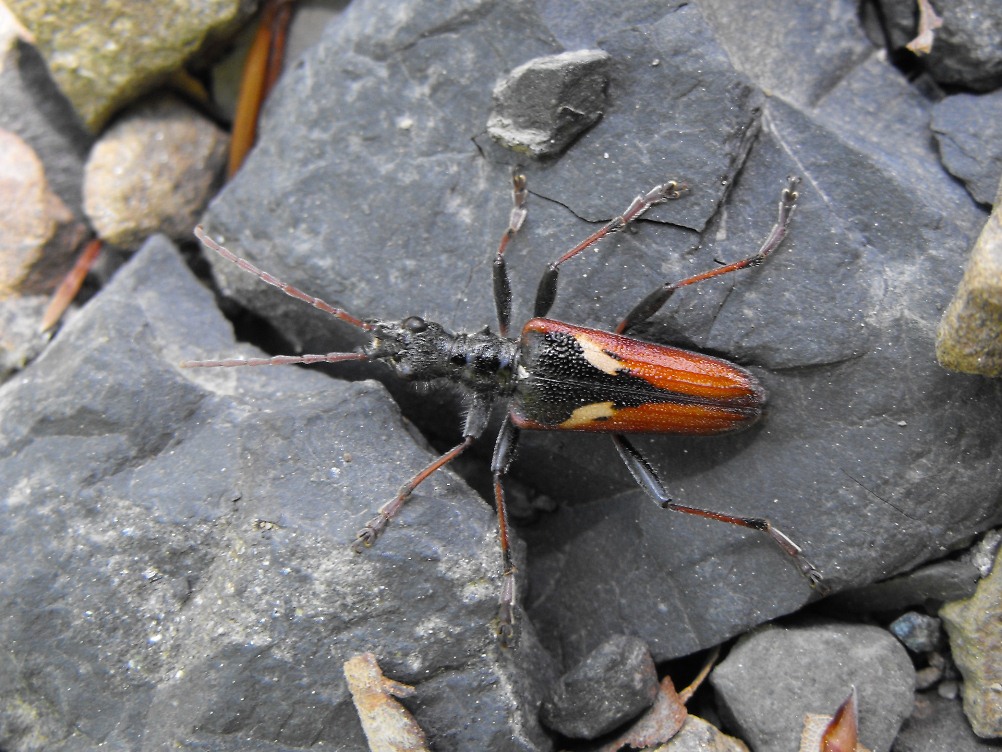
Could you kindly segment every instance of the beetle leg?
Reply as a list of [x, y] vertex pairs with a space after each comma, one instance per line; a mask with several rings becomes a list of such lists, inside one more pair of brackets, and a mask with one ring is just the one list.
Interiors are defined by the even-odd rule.
[[509, 224], [500, 241], [493, 265], [493, 277], [494, 297], [500, 336], [507, 337], [511, 314], [512, 297], [510, 283], [503, 255], [509, 242], [522, 226], [527, 214], [525, 203], [527, 195], [526, 176], [517, 172], [513, 176], [513, 205], [510, 215]]
[[430, 464], [403, 485], [395, 497], [380, 508], [377, 513], [358, 533], [351, 547], [358, 554], [364, 549], [372, 546], [385, 529], [391, 520], [402, 508], [418, 485], [469, 448], [482, 433], [485, 428], [489, 418], [492, 401], [489, 395], [476, 394], [468, 412], [463, 433], [463, 440], [457, 445]]
[[462, 442], [447, 452], [430, 464], [402, 486], [395, 498], [383, 505], [376, 514], [357, 535], [356, 541], [351, 546], [356, 553], [361, 553], [364, 548], [371, 547], [379, 536], [385, 529], [391, 520], [399, 511], [419, 484], [471, 446], [476, 437], [467, 435]]
[[775, 544], [794, 560], [799, 569], [813, 587], [821, 587], [823, 577], [818, 569], [803, 555], [802, 548], [765, 518], [740, 517], [676, 503], [668, 494], [653, 468], [643, 455], [622, 435], [614, 434], [612, 438], [620, 455], [638, 484], [665, 509], [704, 517], [739, 526], [762, 531], [768, 535]]
[[492, 471], [502, 557], [502, 580], [498, 614], [498, 633], [503, 646], [511, 647], [516, 640], [514, 622], [515, 580], [508, 533], [508, 518], [502, 481], [503, 476], [507, 473], [516, 452], [520, 431], [512, 422], [510, 417], [506, 417], [496, 443], [492, 463]]
[[638, 219], [652, 207], [680, 197], [683, 192], [687, 190], [687, 186], [675, 181], [670, 181], [664, 184], [656, 186], [645, 194], [636, 197], [624, 213], [612, 220], [548, 266], [538, 285], [534, 311], [534, 317], [545, 317], [554, 302], [557, 291], [559, 266], [599, 241], [607, 235], [623, 230], [628, 224]]
[[676, 290], [682, 287], [735, 271], [760, 264], [780, 245], [786, 234], [798, 197], [796, 187], [799, 182], [799, 177], [789, 176], [787, 186], [782, 190], [778, 211], [778, 218], [769, 235], [755, 254], [739, 261], [672, 283], [667, 283], [653, 291], [628, 313], [615, 329], [615, 333], [622, 334], [653, 316], [667, 301]]

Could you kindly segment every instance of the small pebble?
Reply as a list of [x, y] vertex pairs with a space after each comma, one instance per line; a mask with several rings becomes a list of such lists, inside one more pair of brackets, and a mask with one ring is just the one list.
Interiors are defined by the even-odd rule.
[[926, 653], [936, 649], [942, 640], [941, 623], [938, 618], [913, 611], [909, 611], [890, 624], [889, 629], [912, 653]]

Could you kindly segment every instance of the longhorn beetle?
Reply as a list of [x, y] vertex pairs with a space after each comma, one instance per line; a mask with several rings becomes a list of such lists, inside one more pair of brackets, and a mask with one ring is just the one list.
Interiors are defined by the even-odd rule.
[[534, 313], [517, 338], [510, 337], [511, 292], [504, 252], [526, 217], [527, 182], [522, 174], [513, 177], [513, 209], [493, 261], [493, 288], [499, 332], [453, 333], [437, 323], [412, 315], [400, 321], [363, 320], [270, 275], [212, 240], [199, 226], [194, 233], [208, 247], [259, 279], [367, 333], [368, 341], [359, 352], [281, 356], [255, 359], [184, 362], [183, 367], [217, 367], [376, 361], [385, 363], [402, 379], [424, 382], [450, 380], [463, 388], [469, 404], [461, 441], [410, 479], [359, 532], [352, 548], [357, 552], [373, 545], [419, 484], [470, 447], [486, 428], [493, 403], [506, 399], [508, 412], [497, 439], [491, 465], [501, 548], [502, 574], [497, 629], [503, 644], [513, 643], [515, 586], [502, 479], [512, 464], [521, 430], [571, 430], [609, 433], [619, 454], [636, 481], [661, 507], [762, 531], [790, 557], [813, 586], [820, 584], [823, 576], [803, 554], [801, 548], [767, 519], [735, 516], [675, 502], [666, 491], [655, 470], [625, 435], [635, 433], [717, 435], [745, 428], [760, 417], [765, 399], [764, 389], [750, 372], [725, 360], [673, 347], [645, 342], [625, 336], [630, 329], [653, 316], [679, 288], [759, 264], [783, 242], [796, 204], [798, 178], [791, 176], [781, 195], [776, 223], [758, 251], [752, 256], [657, 288], [630, 311], [611, 334], [546, 318], [556, 296], [560, 266], [607, 236], [623, 230], [652, 207], [680, 197], [687, 186], [671, 180], [634, 199], [625, 211], [547, 266], [537, 289]]

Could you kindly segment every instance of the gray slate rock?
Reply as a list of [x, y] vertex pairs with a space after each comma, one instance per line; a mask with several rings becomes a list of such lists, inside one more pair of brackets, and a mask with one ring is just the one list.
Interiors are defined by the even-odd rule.
[[949, 172], [962, 181], [976, 201], [989, 206], [993, 204], [1002, 178], [1002, 90], [983, 95], [959, 94], [947, 97], [935, 105], [931, 127], [935, 137], [943, 163]]
[[841, 592], [828, 599], [823, 606], [834, 616], [848, 612], [863, 613], [894, 614], [913, 606], [927, 606], [934, 611], [946, 601], [965, 599], [972, 596], [982, 575], [974, 565], [965, 559], [940, 561], [918, 568], [911, 572], [879, 582]]
[[640, 639], [617, 634], [602, 644], [573, 669], [562, 676], [544, 699], [540, 711], [541, 720], [547, 727], [572, 738], [593, 739], [623, 724], [651, 706], [658, 694], [659, 684], [656, 670], [647, 646]]
[[37, 295], [8, 297], [0, 301], [0, 379], [0, 383], [21, 369], [42, 352], [48, 343], [48, 338], [39, 331], [44, 313], [49, 304], [49, 296]]
[[2, 39], [0, 45], [0, 128], [16, 133], [31, 146], [43, 162], [47, 179], [54, 190], [77, 217], [82, 216], [82, 180], [85, 160], [93, 139], [48, 74], [45, 62], [35, 48], [21, 41]]
[[[1002, 36], [1002, 6], [995, 0], [951, 0], [947, 2], [932, 2], [932, 6], [944, 23], [933, 31], [934, 39], [930, 53], [919, 58], [919, 63], [938, 83], [981, 91], [989, 91], [1002, 84], [1002, 46], [997, 42]], [[892, 49], [901, 49], [918, 34], [918, 4], [912, 0], [880, 0], [881, 16], [885, 22], [885, 32]]]
[[999, 747], [997, 743], [981, 739], [974, 734], [965, 716], [959, 700], [942, 698], [934, 692], [917, 694], [913, 713], [904, 723], [892, 747], [892, 752], [942, 752], [946, 750], [953, 752], [986, 752]]
[[815, 106], [835, 89], [840, 81], [850, 75], [859, 64], [873, 54], [873, 48], [860, 27], [859, 10], [856, 4], [839, 0], [835, 2], [793, 4], [785, 0], [763, 0], [738, 7], [730, 0], [701, 0], [699, 6], [709, 19], [717, 38], [736, 67], [766, 91], [804, 108]]
[[[510, 210], [511, 155], [485, 134], [493, 81], [526, 60], [571, 49], [604, 49], [611, 57], [608, 110], [560, 159], [528, 166], [529, 220], [506, 252], [518, 316], [527, 317], [542, 268], [653, 185], [675, 177], [690, 184], [689, 195], [654, 210], [636, 233], [621, 233], [564, 267], [553, 317], [608, 329], [656, 285], [748, 255], [768, 233], [787, 174], [805, 178], [789, 240], [759, 269], [682, 290], [637, 336], [730, 355], [760, 375], [771, 397], [767, 416], [745, 434], [708, 440], [662, 437], [636, 439], [677, 500], [746, 515], [766, 515], [805, 547], [835, 590], [913, 568], [1001, 520], [997, 506], [1000, 384], [944, 372], [934, 361], [932, 335], [984, 214], [942, 168], [927, 133], [931, 107], [845, 23], [819, 31], [829, 55], [807, 56], [802, 33], [768, 38], [778, 51], [742, 74], [731, 61], [751, 59], [767, 29], [817, 29], [816, 10], [766, 5], [737, 20], [690, 5], [641, 3], [622, 16], [597, 3], [566, 14], [548, 3], [392, 3], [362, 0], [337, 19], [316, 49], [289, 70], [270, 100], [259, 146], [208, 214], [210, 230], [261, 267], [362, 317], [426, 316], [456, 330], [476, 330], [493, 321], [490, 263]], [[614, 633], [634, 633], [649, 645], [656, 660], [689, 653], [800, 607], [815, 595], [786, 558], [758, 534], [663, 512], [648, 501], [602, 437], [552, 433], [525, 435], [513, 473], [564, 505], [521, 532], [529, 543], [528, 609], [545, 645], [570, 666]], [[225, 292], [266, 318], [301, 352], [328, 352], [357, 346], [357, 332], [267, 288], [230, 264], [212, 261]], [[423, 430], [450, 445], [458, 438], [459, 413], [452, 398], [390, 386]], [[801, 76], [790, 99], [779, 87], [761, 92], [780, 66]], [[856, 4], [843, 0], [831, 11], [848, 19]]]
[[227, 323], [169, 243], [158, 236], [64, 329], [42, 357], [0, 389], [0, 642], [7, 647], [0, 663], [0, 748], [29, 750], [41, 735], [48, 750], [169, 748], [293, 750], [320, 743], [336, 751], [368, 749], [341, 672], [344, 660], [367, 649], [376, 652], [386, 675], [417, 687], [411, 708], [438, 749], [540, 750], [550, 747], [534, 718], [549, 666], [526, 627], [519, 652], [498, 649], [492, 629], [499, 578], [497, 529], [491, 509], [450, 473], [441, 473], [422, 487], [378, 546], [358, 556], [348, 546], [379, 500], [392, 497], [402, 479], [433, 457], [378, 384], [340, 382], [300, 368], [181, 370], [181, 359], [238, 354]]
[[798, 748], [805, 713], [833, 714], [855, 686], [859, 705], [859, 743], [875, 752], [887, 752], [903, 720], [912, 712], [915, 672], [905, 649], [885, 630], [869, 626], [825, 622], [791, 627], [768, 626], [742, 638], [710, 676], [723, 715], [737, 728], [734, 732], [758, 752], [787, 752]]

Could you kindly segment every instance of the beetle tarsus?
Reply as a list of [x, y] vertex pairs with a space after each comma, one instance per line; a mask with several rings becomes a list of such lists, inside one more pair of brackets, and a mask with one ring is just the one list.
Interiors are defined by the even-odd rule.
[[830, 589], [823, 575], [811, 561], [803, 555], [798, 553], [794, 557], [802, 575], [806, 578], [811, 588], [823, 595], [827, 595]]
[[517, 171], [513, 175], [512, 206], [508, 226], [502, 236], [497, 250], [493, 268], [494, 296], [500, 334], [503, 338], [508, 336], [512, 300], [510, 284], [503, 255], [509, 242], [520, 229], [527, 215], [527, 210], [525, 206], [527, 195], [527, 178]]
[[515, 587], [514, 576], [514, 567], [506, 568], [502, 576], [501, 592], [499, 597], [497, 634], [502, 647], [507, 648], [513, 647], [517, 641], [514, 616], [514, 591]]
[[808, 581], [811, 587], [820, 591], [825, 592], [827, 588], [824, 583], [824, 577], [814, 564], [803, 554], [803, 549], [795, 543], [784, 533], [773, 525], [768, 519], [757, 520], [762, 524], [755, 527], [768, 533], [771, 537], [796, 563], [801, 573]]
[[787, 205], [791, 205], [795, 204], [799, 197], [799, 193], [796, 189], [801, 180], [799, 176], [791, 175], [787, 179], [787, 187], [783, 190], [782, 197], [783, 203]]

